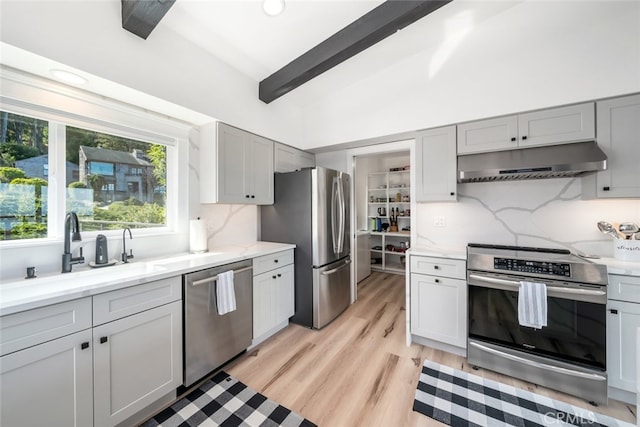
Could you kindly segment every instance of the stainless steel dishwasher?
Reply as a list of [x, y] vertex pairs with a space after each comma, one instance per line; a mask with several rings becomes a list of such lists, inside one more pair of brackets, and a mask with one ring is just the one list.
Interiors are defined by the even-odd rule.
[[[247, 260], [191, 273], [184, 275], [184, 386], [188, 387], [248, 348], [252, 340], [252, 260]], [[236, 310], [223, 315], [218, 314], [216, 298], [217, 275], [230, 270], [234, 271], [234, 289], [236, 301]]]

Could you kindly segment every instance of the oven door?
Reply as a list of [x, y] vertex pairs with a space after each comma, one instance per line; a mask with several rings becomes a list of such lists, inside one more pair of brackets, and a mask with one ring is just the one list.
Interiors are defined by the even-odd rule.
[[582, 285], [534, 279], [547, 284], [547, 327], [537, 329], [521, 326], [518, 321], [518, 296], [519, 282], [530, 278], [512, 275], [494, 274], [468, 271], [468, 288], [469, 338], [497, 344], [533, 354], [555, 358], [564, 361], [581, 364], [606, 371], [606, 287]]

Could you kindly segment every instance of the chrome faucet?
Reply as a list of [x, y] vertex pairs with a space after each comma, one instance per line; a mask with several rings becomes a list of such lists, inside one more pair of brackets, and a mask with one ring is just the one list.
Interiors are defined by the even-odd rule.
[[79, 230], [79, 224], [77, 214], [72, 211], [66, 215], [64, 225], [64, 251], [62, 257], [62, 273], [72, 272], [72, 265], [82, 263], [84, 262], [84, 258], [82, 254], [82, 248], [80, 248], [80, 256], [73, 258], [70, 247], [70, 240], [75, 241], [81, 241], [81, 236]]
[[126, 242], [125, 237], [127, 230], [129, 233], [130, 239], [132, 239], [132, 235], [131, 231], [129, 227], [126, 227], [123, 231], [123, 251], [121, 255], [121, 258], [124, 263], [128, 263], [128, 260], [134, 258], [134, 256], [131, 249], [129, 254], [127, 254], [126, 249]]

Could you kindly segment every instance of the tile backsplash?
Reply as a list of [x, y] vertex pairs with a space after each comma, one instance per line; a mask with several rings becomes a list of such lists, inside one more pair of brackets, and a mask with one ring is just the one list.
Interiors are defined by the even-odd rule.
[[582, 200], [582, 182], [579, 177], [539, 180], [458, 184], [458, 203], [421, 203], [417, 205], [416, 225], [417, 237], [412, 245], [462, 251], [469, 242], [562, 248], [609, 257], [613, 255], [612, 240], [597, 229], [597, 222], [603, 220], [611, 223], [630, 222], [640, 223], [640, 199], [610, 199]]

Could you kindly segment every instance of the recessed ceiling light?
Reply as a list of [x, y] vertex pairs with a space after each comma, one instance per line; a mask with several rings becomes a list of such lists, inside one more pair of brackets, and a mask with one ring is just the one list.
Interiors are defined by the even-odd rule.
[[263, 9], [266, 14], [270, 16], [276, 16], [280, 14], [284, 11], [285, 7], [285, 0], [263, 0]]
[[77, 85], [83, 85], [89, 82], [83, 77], [71, 72], [63, 70], [56, 69], [49, 70], [53, 76], [57, 79], [66, 83]]

